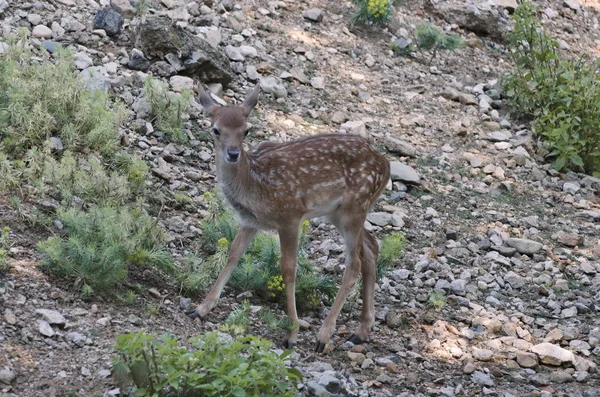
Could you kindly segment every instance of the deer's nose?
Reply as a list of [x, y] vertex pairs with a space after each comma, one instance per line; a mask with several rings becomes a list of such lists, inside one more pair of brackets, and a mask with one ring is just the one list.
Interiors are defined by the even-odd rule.
[[233, 148], [233, 147], [227, 149], [227, 156], [229, 161], [235, 162], [239, 159], [240, 155], [240, 149], [238, 148]]

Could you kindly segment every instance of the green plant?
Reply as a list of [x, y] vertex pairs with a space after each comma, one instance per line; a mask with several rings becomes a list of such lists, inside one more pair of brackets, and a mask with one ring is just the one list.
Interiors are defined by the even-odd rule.
[[432, 24], [427, 22], [420, 22], [415, 29], [415, 43], [418, 49], [424, 51], [431, 51], [431, 57], [428, 63], [430, 64], [440, 50], [447, 50], [451, 51], [459, 48], [463, 45], [463, 41], [461, 37], [457, 35], [451, 35], [443, 33], [439, 28]]
[[37, 245], [44, 255], [42, 267], [64, 278], [77, 280], [83, 294], [88, 296], [96, 294], [116, 296], [124, 289], [129, 267], [133, 265], [145, 266], [171, 273], [175, 271], [169, 255], [163, 248], [164, 237], [162, 230], [156, 227], [155, 221], [140, 209], [128, 207], [115, 208], [109, 207], [98, 207], [85, 213], [72, 209], [58, 211], [57, 217], [65, 225], [68, 237], [53, 236]]
[[400, 3], [400, 0], [350, 0], [357, 8], [351, 22], [353, 24], [365, 24], [370, 23], [378, 25], [382, 25], [388, 23], [391, 19], [393, 15], [395, 5]]
[[432, 308], [436, 310], [440, 310], [444, 308], [447, 302], [446, 298], [442, 292], [438, 291], [435, 291], [431, 293], [427, 302], [427, 305]]
[[192, 93], [189, 89], [185, 89], [180, 93], [173, 93], [169, 91], [168, 84], [159, 80], [154, 79], [150, 76], [146, 78], [145, 87], [145, 91], [151, 105], [151, 110], [153, 117], [153, 122], [159, 131], [163, 132], [171, 141], [178, 143], [184, 143], [188, 140], [184, 130], [184, 121], [183, 116], [189, 110]]
[[239, 306], [230, 313], [227, 318], [223, 324], [220, 328], [221, 331], [231, 333], [235, 335], [240, 335], [244, 334], [251, 323], [249, 315], [250, 311], [250, 303], [245, 299], [240, 306]]
[[217, 277], [226, 264], [229, 243], [226, 238], [221, 238], [218, 243], [218, 247], [216, 252], [205, 260], [202, 259], [195, 255], [189, 255], [184, 262], [184, 269], [180, 272], [178, 277], [181, 289], [187, 293], [196, 293], [208, 289]]
[[600, 175], [600, 119], [597, 114], [600, 107], [600, 82], [597, 63], [588, 63], [583, 57], [572, 60], [560, 54], [558, 41], [549, 35], [535, 15], [535, 6], [526, 1], [518, 7], [514, 15], [514, 28], [507, 36], [515, 68], [502, 77], [502, 85], [511, 106], [517, 114], [532, 119], [532, 130], [549, 149], [548, 158], [553, 159], [555, 168], [561, 170], [568, 168]]
[[4, 226], [0, 231], [0, 275], [4, 273], [8, 270], [8, 251], [10, 247], [10, 232], [11, 230], [9, 226]]
[[96, 90], [92, 92], [86, 90], [85, 85], [76, 72], [74, 61], [70, 51], [62, 49], [54, 54], [52, 63], [35, 61], [38, 55], [28, 44], [28, 30], [20, 29], [17, 35], [8, 36], [8, 50], [0, 59], [0, 135], [3, 150], [10, 155], [19, 155], [34, 147], [43, 147], [51, 136], [59, 137], [65, 149], [78, 150], [85, 148], [98, 151], [105, 156], [112, 156], [119, 148], [118, 129], [125, 119], [126, 112], [123, 106], [112, 102], [107, 93]]
[[405, 236], [398, 233], [393, 233], [382, 240], [377, 261], [376, 279], [379, 281], [383, 276], [393, 265], [395, 260], [401, 256], [405, 243]]
[[160, 339], [142, 330], [135, 333], [124, 334], [118, 337], [116, 347], [117, 355], [113, 362], [112, 369], [113, 376], [121, 386], [121, 390], [125, 390], [131, 385], [135, 386], [130, 395], [148, 397], [156, 397], [229, 396], [233, 397], [254, 396], [274, 397], [278, 396], [289, 397], [298, 395], [297, 384], [303, 377], [297, 369], [286, 367], [285, 360], [293, 350], [288, 350], [280, 354], [274, 353], [272, 343], [259, 337], [249, 336], [232, 338], [228, 335], [212, 331], [189, 340], [190, 348], [183, 347], [171, 335], [163, 335]]

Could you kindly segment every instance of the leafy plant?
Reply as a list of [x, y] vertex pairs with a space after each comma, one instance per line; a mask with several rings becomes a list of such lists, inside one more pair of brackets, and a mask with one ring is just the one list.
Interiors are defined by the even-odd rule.
[[184, 130], [184, 116], [189, 109], [192, 92], [186, 88], [180, 93], [173, 93], [169, 91], [168, 84], [159, 80], [154, 79], [150, 76], [146, 78], [145, 87], [145, 91], [151, 105], [151, 111], [154, 118], [153, 122], [159, 131], [163, 132], [171, 141], [178, 143], [184, 143], [188, 140]]
[[51, 136], [60, 138], [65, 150], [79, 150], [86, 148], [100, 152], [104, 156], [111, 156], [119, 149], [118, 129], [125, 119], [126, 114], [124, 106], [111, 102], [108, 94], [97, 90], [91, 92], [86, 90], [85, 85], [76, 72], [73, 56], [68, 50], [62, 49], [56, 52], [53, 57], [54, 62], [36, 62], [38, 54], [29, 47], [28, 31], [22, 28], [17, 35], [8, 36], [8, 51], [0, 58], [0, 124], [0, 135], [3, 150], [10, 155], [22, 154], [32, 147], [44, 147]]
[[8, 250], [10, 247], [10, 231], [11, 231], [10, 227], [6, 226], [0, 230], [0, 275], [4, 273], [8, 270]]
[[364, 24], [371, 23], [377, 25], [382, 25], [388, 23], [391, 19], [393, 15], [395, 5], [399, 4], [402, 0], [350, 0], [357, 8], [357, 9], [352, 19], [352, 24]]
[[129, 395], [148, 397], [159, 397], [226, 396], [241, 397], [246, 396], [289, 397], [298, 395], [297, 384], [303, 377], [297, 369], [285, 367], [285, 360], [293, 350], [289, 350], [280, 354], [274, 353], [272, 343], [259, 337], [249, 336], [233, 338], [229, 335], [212, 332], [190, 339], [191, 348], [182, 347], [171, 335], [163, 335], [160, 339], [142, 330], [135, 333], [124, 334], [118, 337], [116, 347], [117, 355], [113, 362], [112, 370], [113, 376], [124, 391], [128, 386], [133, 385], [133, 391]]
[[68, 234], [66, 238], [54, 236], [37, 245], [44, 255], [42, 267], [62, 277], [78, 281], [82, 294], [90, 296], [97, 294], [115, 296], [124, 289], [129, 266], [134, 265], [145, 266], [171, 273], [175, 271], [168, 252], [163, 249], [164, 236], [161, 229], [155, 227], [155, 221], [139, 209], [128, 207], [115, 208], [109, 207], [94, 208], [88, 213], [80, 212], [72, 208], [66, 211], [60, 209], [57, 214], [58, 218], [65, 226]]
[[401, 256], [405, 243], [405, 236], [398, 233], [393, 233], [393, 234], [384, 238], [381, 243], [377, 263], [376, 278], [379, 282], [383, 276], [393, 265], [395, 260]]
[[567, 168], [594, 173], [600, 176], [600, 119], [597, 114], [600, 109], [600, 82], [597, 64], [587, 62], [583, 57], [572, 60], [561, 55], [558, 41], [549, 35], [535, 15], [535, 6], [527, 1], [518, 7], [514, 15], [514, 29], [506, 36], [511, 49], [511, 56], [516, 66], [502, 78], [502, 85], [511, 106], [517, 114], [533, 119], [532, 130], [550, 150], [547, 157], [554, 160], [553, 166], [560, 171]]
[[416, 26], [414, 36], [415, 34], [415, 44], [418, 49], [422, 51], [431, 51], [431, 56], [428, 62], [430, 64], [440, 50], [447, 50], [452, 51], [458, 49], [463, 45], [463, 41], [461, 37], [457, 35], [444, 34], [439, 28], [432, 24], [427, 22], [421, 22]]
[[431, 293], [427, 302], [427, 305], [432, 308], [436, 310], [440, 310], [444, 308], [447, 302], [446, 298], [443, 293], [438, 291], [435, 291]]
[[251, 323], [249, 315], [250, 311], [250, 303], [245, 299], [240, 306], [239, 306], [230, 313], [227, 318], [223, 324], [220, 328], [221, 331], [226, 332], [232, 333], [235, 335], [240, 335], [244, 334]]

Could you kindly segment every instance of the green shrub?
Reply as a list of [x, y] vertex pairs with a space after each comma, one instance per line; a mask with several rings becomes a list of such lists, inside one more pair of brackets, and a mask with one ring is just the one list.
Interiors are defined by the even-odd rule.
[[98, 207], [85, 213], [72, 209], [65, 211], [59, 210], [57, 216], [66, 228], [67, 237], [54, 236], [37, 245], [44, 255], [42, 267], [64, 278], [76, 280], [85, 296], [97, 294], [112, 296], [119, 294], [124, 289], [130, 265], [142, 265], [172, 273], [174, 269], [169, 254], [163, 248], [164, 237], [162, 230], [156, 227], [155, 221], [141, 210], [129, 207], [114, 208], [110, 207]]
[[370, 23], [378, 25], [382, 25], [390, 22], [394, 12], [394, 6], [402, 1], [400, 0], [350, 0], [357, 8], [357, 9], [352, 19], [352, 24], [365, 24]]
[[0, 276], [8, 270], [8, 251], [10, 247], [10, 233], [11, 229], [7, 225], [0, 230]]
[[235, 335], [241, 335], [245, 333], [247, 329], [251, 324], [251, 321], [249, 316], [250, 312], [250, 303], [245, 299], [240, 306], [239, 306], [230, 313], [220, 328], [221, 331], [231, 333]]
[[436, 56], [440, 50], [453, 51], [462, 47], [464, 43], [462, 38], [458, 35], [450, 34], [446, 34], [436, 26], [428, 22], [421, 22], [416, 27], [414, 33], [414, 43], [409, 41], [406, 46], [402, 47], [395, 41], [389, 42], [389, 47], [396, 55], [403, 56], [409, 56], [416, 51], [430, 51], [431, 55], [428, 61], [429, 65]]
[[381, 243], [377, 262], [376, 279], [380, 281], [385, 272], [389, 270], [393, 265], [396, 259], [400, 257], [404, 248], [405, 242], [405, 237], [398, 233], [393, 233], [393, 234], [384, 238]]
[[150, 76], [146, 79], [145, 86], [145, 91], [151, 105], [151, 110], [153, 117], [153, 123], [159, 131], [163, 132], [167, 138], [176, 143], [184, 143], [188, 140], [184, 130], [184, 121], [183, 116], [189, 109], [192, 92], [186, 89], [179, 93], [173, 93], [169, 91], [168, 83], [154, 79]]
[[572, 60], [564, 57], [560, 54], [558, 41], [546, 33], [545, 29], [535, 15], [535, 6], [526, 1], [518, 7], [514, 16], [514, 28], [506, 37], [511, 49], [511, 56], [516, 66], [502, 78], [502, 85], [511, 106], [517, 114], [533, 119], [532, 130], [549, 149], [548, 157], [554, 160], [554, 167], [559, 170], [566, 168], [600, 174], [600, 119], [598, 115], [600, 108], [600, 82], [597, 64], [587, 63], [584, 58]]
[[34, 147], [43, 147], [51, 136], [59, 137], [65, 149], [76, 151], [86, 148], [100, 152], [104, 156], [111, 156], [119, 149], [118, 129], [125, 119], [125, 108], [111, 101], [108, 94], [97, 90], [92, 92], [86, 91], [84, 83], [77, 76], [73, 57], [68, 50], [60, 50], [53, 56], [54, 62], [38, 62], [38, 54], [28, 47], [29, 40], [27, 30], [21, 30], [18, 36], [9, 36], [9, 45], [7, 53], [0, 58], [0, 135], [3, 150], [11, 155], [19, 155]]
[[113, 362], [112, 373], [124, 392], [132, 384], [130, 395], [149, 397], [238, 396], [292, 397], [298, 395], [297, 384], [303, 377], [297, 369], [287, 368], [284, 361], [292, 351], [289, 350], [281, 354], [274, 353], [272, 343], [259, 337], [249, 336], [233, 338], [229, 335], [212, 332], [190, 339], [191, 348], [182, 347], [173, 336], [164, 335], [159, 339], [143, 330], [135, 333], [124, 334], [118, 337], [116, 346], [117, 356]]

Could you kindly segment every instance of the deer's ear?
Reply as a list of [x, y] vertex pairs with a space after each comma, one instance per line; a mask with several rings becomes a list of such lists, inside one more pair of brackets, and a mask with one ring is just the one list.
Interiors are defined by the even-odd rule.
[[215, 109], [219, 106], [212, 98], [203, 88], [201, 83], [198, 83], [197, 86], [198, 97], [203, 108], [207, 113], [210, 117], [214, 113]]
[[257, 105], [260, 94], [260, 84], [257, 84], [253, 90], [246, 98], [241, 106], [243, 110], [246, 117], [250, 114], [254, 107]]

